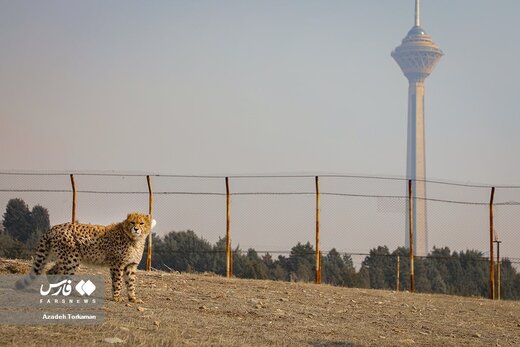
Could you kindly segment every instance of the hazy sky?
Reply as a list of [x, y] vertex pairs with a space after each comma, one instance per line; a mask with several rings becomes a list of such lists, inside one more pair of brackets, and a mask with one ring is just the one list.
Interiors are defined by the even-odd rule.
[[[131, 171], [178, 174], [214, 174], [327, 172], [403, 176], [405, 172], [407, 81], [390, 55], [413, 24], [414, 0], [348, 1], [29, 1], [0, 1], [0, 126], [1, 170], [102, 171]], [[426, 115], [427, 177], [494, 184], [520, 184], [520, 114], [518, 81], [520, 77], [518, 34], [519, 0], [488, 1], [423, 0], [421, 24], [446, 54], [426, 82]]]
[[[406, 171], [407, 81], [390, 54], [414, 24], [414, 0], [218, 1], [0, 1], [0, 171], [106, 171], [169, 174], [196, 174], [329, 173], [404, 176]], [[421, 24], [445, 54], [425, 84], [427, 178], [500, 185], [520, 183], [520, 112], [518, 22], [520, 7], [519, 0], [422, 0]], [[314, 241], [314, 196], [232, 196], [232, 244], [263, 250], [287, 250], [298, 242]], [[404, 201], [322, 197], [322, 249], [365, 253], [374, 246], [386, 244], [392, 249], [404, 244]], [[224, 196], [160, 196], [155, 197], [154, 214], [158, 233], [190, 229], [214, 243], [225, 232]], [[429, 203], [429, 246], [448, 246], [452, 249], [488, 249], [488, 207]], [[129, 209], [147, 210], [147, 196], [79, 194], [77, 215], [81, 222], [106, 223], [122, 219]], [[383, 195], [404, 195], [403, 182], [323, 179], [323, 191]], [[518, 258], [518, 207], [497, 207], [496, 229], [503, 239], [503, 255]], [[233, 179], [232, 191], [313, 191], [313, 179], [270, 181]], [[37, 203], [49, 208], [53, 224], [70, 220], [71, 195], [67, 193], [41, 194], [17, 194], [33, 207]], [[0, 185], [5, 189], [69, 189], [68, 177], [3, 177]], [[146, 190], [144, 178], [79, 177], [79, 189]], [[154, 178], [155, 190], [224, 191], [223, 180], [171, 180]], [[476, 192], [450, 187], [428, 186], [429, 198], [487, 202], [489, 189]], [[518, 201], [518, 191], [498, 190], [496, 199]], [[0, 196], [1, 208], [14, 195], [6, 192]]]

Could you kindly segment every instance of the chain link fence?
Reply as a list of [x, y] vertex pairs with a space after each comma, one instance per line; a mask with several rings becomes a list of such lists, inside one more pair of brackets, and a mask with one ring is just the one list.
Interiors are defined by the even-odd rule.
[[[235, 276], [300, 281], [315, 281], [316, 266], [321, 267], [321, 282], [350, 286], [408, 290], [410, 286], [410, 266], [406, 243], [407, 207], [407, 179], [337, 175], [319, 176], [319, 203], [317, 207], [315, 176], [229, 176], [229, 230], [233, 255], [233, 272]], [[490, 202], [491, 186], [458, 184], [446, 182], [426, 181], [426, 195], [428, 257], [415, 257], [416, 291], [489, 296], [490, 216]], [[151, 175], [153, 194], [153, 216], [157, 222], [152, 267], [181, 271], [211, 271], [226, 275], [227, 192], [224, 176], [206, 176]], [[147, 213], [149, 208], [146, 175], [134, 174], [94, 174], [76, 173], [77, 204], [76, 219], [79, 223], [107, 224], [123, 220], [128, 212], [135, 211]], [[0, 173], [0, 208], [5, 209], [11, 199], [22, 199], [29, 211], [39, 204], [48, 211], [51, 225], [72, 221], [72, 189], [69, 174], [39, 173]], [[494, 247], [499, 245], [501, 262], [501, 298], [520, 299], [520, 276], [517, 272], [520, 260], [520, 186], [497, 186], [494, 199]], [[20, 247], [7, 242], [8, 228], [0, 226], [5, 257], [8, 247]], [[316, 262], [316, 247], [320, 247], [321, 263]], [[199, 266], [206, 261], [206, 267]]]

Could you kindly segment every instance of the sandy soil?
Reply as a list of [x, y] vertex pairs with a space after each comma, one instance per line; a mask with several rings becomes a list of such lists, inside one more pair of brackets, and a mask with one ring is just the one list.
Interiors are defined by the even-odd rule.
[[[138, 272], [137, 294], [145, 303], [139, 304], [105, 302], [106, 317], [103, 324], [94, 326], [14, 326], [0, 325], [0, 345], [15, 346], [87, 346], [94, 345], [183, 346], [427, 346], [520, 346], [520, 302], [508, 301], [491, 301], [487, 299], [335, 287], [325, 285], [237, 279], [228, 280], [217, 275], [153, 272]], [[29, 263], [0, 259], [0, 273], [28, 272]], [[82, 268], [82, 272], [100, 271]]]

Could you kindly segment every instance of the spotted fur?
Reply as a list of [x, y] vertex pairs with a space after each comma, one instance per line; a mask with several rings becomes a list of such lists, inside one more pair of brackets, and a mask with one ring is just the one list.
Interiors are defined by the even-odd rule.
[[56, 258], [56, 263], [47, 273], [53, 275], [74, 275], [81, 262], [109, 267], [111, 275], [113, 299], [119, 302], [123, 279], [125, 280], [129, 301], [134, 302], [138, 301], [135, 294], [135, 275], [137, 266], [142, 257], [146, 238], [154, 224], [147, 215], [138, 213], [130, 213], [123, 222], [106, 226], [101, 225], [79, 224], [68, 223], [55, 226], [43, 235], [37, 248], [36, 257], [31, 273], [16, 283], [17, 288], [23, 288], [29, 285], [36, 276], [41, 274], [45, 265], [51, 254]]

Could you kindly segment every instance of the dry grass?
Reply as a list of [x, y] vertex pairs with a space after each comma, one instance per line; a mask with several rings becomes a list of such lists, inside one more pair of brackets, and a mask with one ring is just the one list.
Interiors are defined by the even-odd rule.
[[[160, 346], [379, 346], [520, 346], [520, 302], [492, 301], [486, 299], [335, 287], [324, 285], [236, 279], [229, 280], [210, 274], [188, 274], [153, 272], [138, 272], [137, 294], [144, 300], [143, 304], [116, 303], [108, 300], [105, 305], [106, 318], [103, 324], [96, 326], [0, 326], [0, 345], [31, 346], [57, 345], [73, 346], [108, 345], [103, 339], [116, 337], [122, 341], [119, 345]], [[0, 260], [0, 273], [25, 272], [29, 268], [25, 262]], [[82, 269], [87, 273], [93, 269]]]

